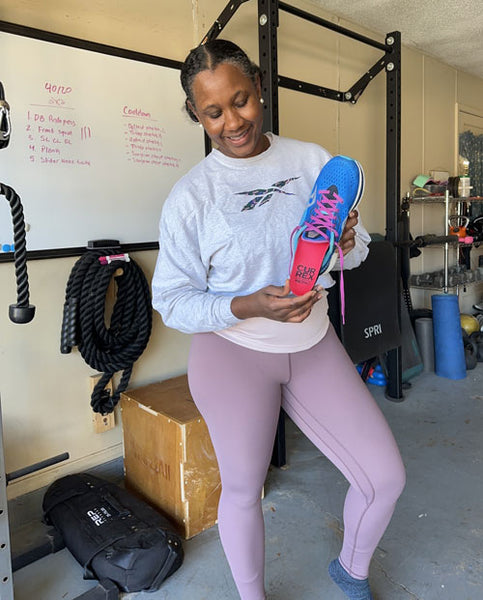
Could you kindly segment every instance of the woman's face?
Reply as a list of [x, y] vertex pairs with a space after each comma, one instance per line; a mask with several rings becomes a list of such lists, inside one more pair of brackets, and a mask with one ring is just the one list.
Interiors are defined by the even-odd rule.
[[194, 78], [192, 90], [195, 104], [192, 108], [209, 137], [222, 153], [230, 157], [239, 158], [246, 158], [257, 155], [266, 149], [269, 144], [267, 138], [262, 135], [263, 110], [260, 101], [260, 89], [234, 65], [227, 63], [221, 63], [214, 71], [208, 70], [202, 71]]

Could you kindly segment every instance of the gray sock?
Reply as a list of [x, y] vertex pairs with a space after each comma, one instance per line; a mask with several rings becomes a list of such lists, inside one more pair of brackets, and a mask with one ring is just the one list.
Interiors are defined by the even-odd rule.
[[351, 600], [374, 600], [370, 590], [368, 579], [360, 580], [353, 577], [343, 568], [338, 559], [334, 559], [330, 564], [328, 570], [332, 579], [347, 596]]

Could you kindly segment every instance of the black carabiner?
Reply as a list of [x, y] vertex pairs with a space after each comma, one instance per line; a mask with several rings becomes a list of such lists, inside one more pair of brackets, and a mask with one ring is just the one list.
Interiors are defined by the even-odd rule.
[[10, 114], [10, 107], [8, 103], [5, 99], [3, 84], [0, 81], [0, 149], [7, 147], [10, 140], [11, 129]]

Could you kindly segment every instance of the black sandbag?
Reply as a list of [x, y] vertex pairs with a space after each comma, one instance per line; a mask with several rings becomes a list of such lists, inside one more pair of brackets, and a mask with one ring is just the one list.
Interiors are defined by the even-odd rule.
[[83, 567], [85, 579], [110, 579], [124, 592], [153, 591], [159, 588], [164, 580], [181, 566], [183, 559], [183, 550], [181, 540], [168, 520], [150, 506], [120, 486], [86, 473], [61, 477], [50, 486], [44, 496], [43, 507], [45, 521], [55, 527], [62, 535], [66, 546]]

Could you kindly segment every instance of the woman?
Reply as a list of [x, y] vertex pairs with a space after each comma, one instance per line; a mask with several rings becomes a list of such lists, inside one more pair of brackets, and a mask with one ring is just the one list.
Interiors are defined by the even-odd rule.
[[[260, 497], [271, 457], [280, 407], [310, 439], [344, 473], [350, 484], [344, 507], [344, 540], [340, 556], [329, 565], [330, 574], [349, 599], [372, 600], [368, 579], [369, 561], [389, 522], [404, 484], [404, 470], [397, 446], [385, 420], [330, 325], [327, 314], [327, 288], [334, 283], [329, 273], [322, 275], [314, 289], [301, 296], [291, 295], [287, 279], [291, 261], [290, 235], [304, 211], [315, 179], [331, 155], [319, 146], [262, 133], [262, 106], [259, 70], [239, 47], [225, 40], [213, 40], [191, 51], [182, 67], [181, 82], [187, 97], [185, 106], [192, 119], [202, 125], [216, 148], [175, 185], [163, 208], [160, 225], [160, 249], [153, 281], [153, 303], [167, 326], [193, 334], [188, 367], [189, 384], [194, 399], [209, 428], [223, 482], [218, 517], [220, 538], [242, 600], [264, 600], [264, 528]], [[367, 254], [368, 234], [358, 222], [357, 211], [351, 211], [340, 239], [345, 268], [357, 267]]]

